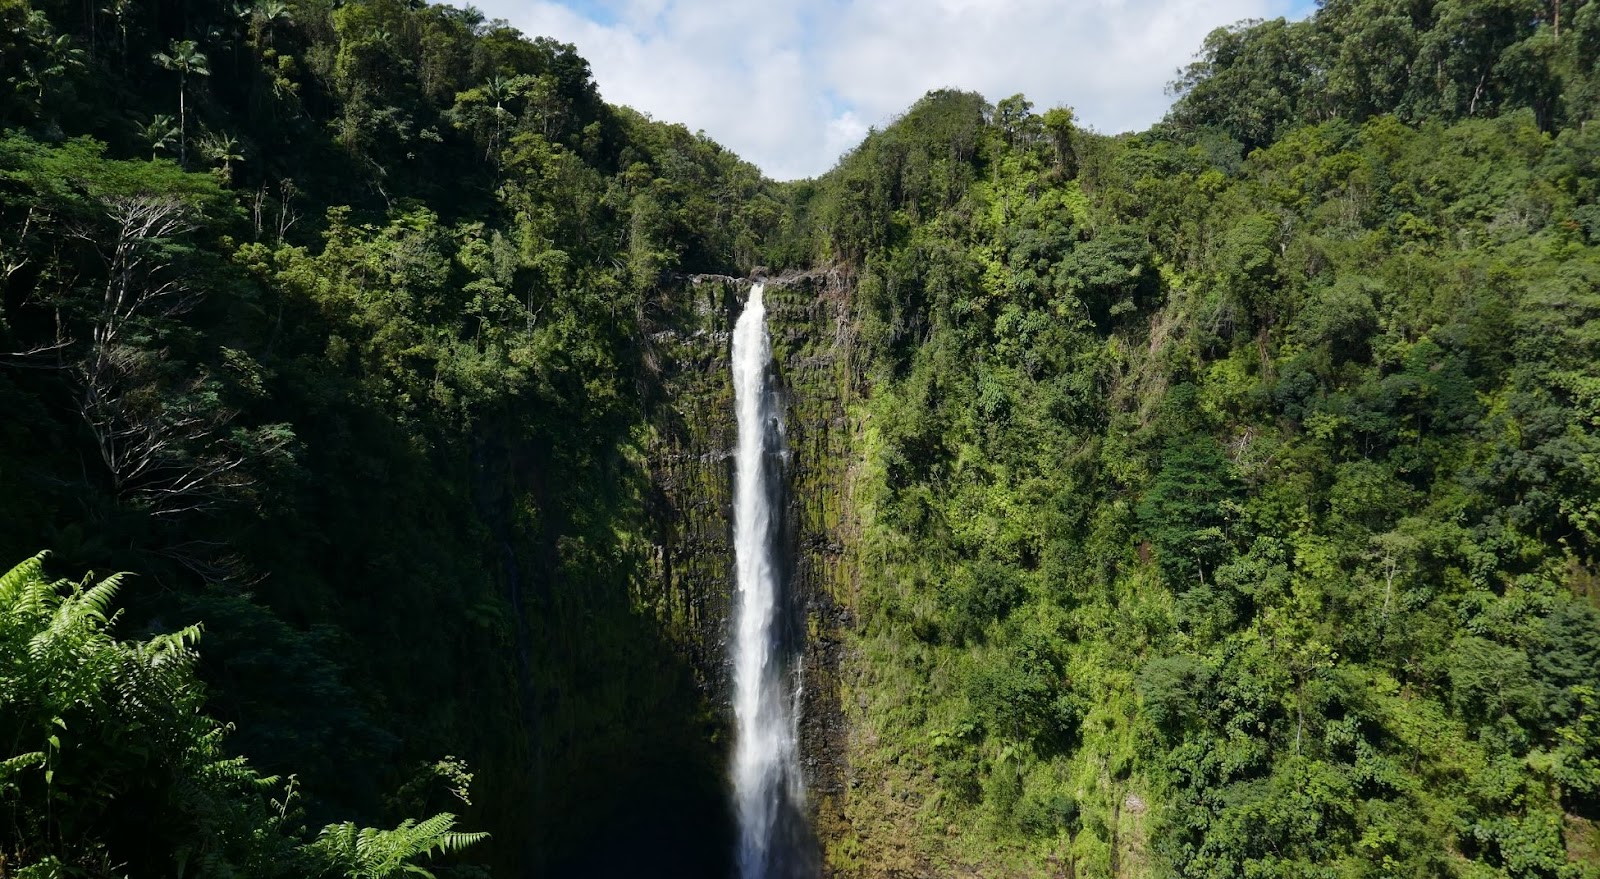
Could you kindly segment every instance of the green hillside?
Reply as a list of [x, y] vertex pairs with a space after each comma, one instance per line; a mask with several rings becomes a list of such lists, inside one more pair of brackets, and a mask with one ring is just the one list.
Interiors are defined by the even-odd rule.
[[829, 876], [1600, 878], [1600, 126], [1600, 5], [1586, 2], [1329, 0], [1306, 22], [1251, 22], [1207, 36], [1167, 118], [1147, 132], [1111, 136], [1082, 128], [1069, 108], [935, 91], [814, 180], [778, 185], [701, 135], [605, 104], [575, 50], [450, 7], [387, 0], [0, 2], [0, 570], [27, 559], [0, 591], [0, 876], [387, 876], [419, 863], [444, 876], [729, 875], [722, 603], [699, 592], [725, 563], [721, 341], [738, 282], [704, 293], [695, 274], [786, 279], [775, 320], [803, 311], [802, 292], [844, 316], [774, 326], [797, 448], [796, 504], [840, 545], [796, 550], [840, 568], [797, 580], [820, 667], [805, 741], [829, 782], [813, 801]]

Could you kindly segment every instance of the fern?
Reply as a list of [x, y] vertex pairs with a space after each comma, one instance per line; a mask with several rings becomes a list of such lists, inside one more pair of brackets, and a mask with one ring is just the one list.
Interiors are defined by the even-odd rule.
[[0, 785], [4, 784], [7, 778], [28, 769], [45, 766], [47, 759], [45, 752], [41, 751], [34, 751], [16, 755], [5, 759], [0, 759]]
[[43, 563], [46, 553], [41, 553], [22, 562], [0, 577], [0, 607], [6, 607], [15, 603], [15, 597], [28, 585], [36, 583], [42, 580]]
[[322, 861], [329, 873], [350, 879], [387, 879], [404, 872], [432, 878], [432, 873], [411, 861], [419, 858], [456, 852], [487, 838], [489, 834], [454, 831], [455, 815], [441, 813], [421, 821], [407, 819], [392, 830], [358, 828], [351, 822], [326, 826], [305, 850]]
[[[124, 791], [160, 792], [171, 812], [174, 830], [188, 823], [192, 834], [208, 841], [173, 854], [196, 865], [215, 860], [238, 846], [228, 841], [259, 836], [248, 826], [279, 828], [251, 817], [251, 800], [277, 779], [261, 777], [240, 758], [227, 758], [220, 748], [225, 729], [199, 712], [202, 696], [193, 668], [199, 625], [140, 641], [119, 641], [110, 634], [117, 615], [111, 608], [123, 580], [120, 575], [77, 583], [46, 579], [42, 553], [0, 575], [0, 742], [11, 743], [11, 752], [0, 751], [0, 802], [25, 849], [78, 871], [103, 848], [93, 839], [75, 839], [66, 829], [104, 823], [112, 802]], [[279, 839], [278, 851], [291, 849], [290, 839]], [[228, 870], [201, 871], [226, 876]]]
[[[292, 820], [293, 778], [282, 788], [279, 776], [262, 776], [244, 758], [227, 755], [223, 745], [230, 728], [206, 716], [194, 668], [200, 625], [136, 641], [119, 641], [111, 635], [121, 575], [75, 583], [46, 579], [42, 553], [0, 575], [0, 740], [12, 749], [0, 752], [0, 840], [33, 859], [0, 867], [0, 873], [39, 876], [106, 874], [107, 847], [97, 839], [73, 835], [115, 821], [114, 804], [121, 793], [133, 789], [164, 804], [160, 824], [171, 874], [212, 879], [299, 877], [308, 873], [354, 879], [383, 879], [405, 873], [431, 877], [417, 860], [457, 851], [485, 838], [486, 834], [454, 831], [455, 816], [443, 813], [421, 821], [407, 820], [390, 830], [331, 824], [308, 844]], [[465, 767], [451, 762], [458, 778], [471, 781]]]

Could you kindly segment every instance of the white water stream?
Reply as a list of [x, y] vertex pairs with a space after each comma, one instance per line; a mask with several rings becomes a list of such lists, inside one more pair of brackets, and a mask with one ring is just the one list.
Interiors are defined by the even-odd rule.
[[765, 320], [764, 285], [757, 282], [736, 325], [731, 345], [738, 434], [734, 496], [734, 536], [736, 571], [736, 602], [733, 656], [734, 704], [737, 725], [733, 771], [738, 831], [737, 869], [740, 879], [779, 879], [802, 874], [807, 857], [803, 850], [804, 792], [797, 750], [798, 676], [788, 660], [782, 635], [784, 618], [783, 577], [776, 549], [783, 477], [781, 470], [783, 435], [781, 411], [769, 378], [770, 342]]

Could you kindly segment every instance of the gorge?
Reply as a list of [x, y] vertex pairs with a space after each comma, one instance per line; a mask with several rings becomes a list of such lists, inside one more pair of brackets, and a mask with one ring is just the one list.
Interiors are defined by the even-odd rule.
[[605, 102], [576, 50], [459, 8], [398, 0], [0, 1], [0, 571], [0, 656], [0, 875], [26, 877], [543, 877], [1063, 877], [1597, 879], [1600, 871], [1600, 125], [1600, 4], [1327, 1], [1308, 20], [1243, 23], [1200, 39], [1167, 118], [1147, 131], [1110, 135], [1085, 128], [1069, 109], [946, 89], [929, 93], [813, 180], [776, 183], [700, 134]]

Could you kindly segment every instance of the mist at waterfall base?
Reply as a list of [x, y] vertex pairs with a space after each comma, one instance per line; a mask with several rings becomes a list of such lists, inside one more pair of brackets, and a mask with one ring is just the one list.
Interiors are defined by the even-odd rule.
[[738, 431], [734, 493], [735, 600], [733, 650], [733, 699], [736, 724], [732, 774], [738, 840], [735, 858], [739, 879], [809, 879], [819, 872], [805, 814], [805, 793], [799, 764], [797, 726], [800, 680], [792, 612], [779, 545], [783, 505], [785, 453], [782, 408], [770, 374], [771, 349], [766, 320], [763, 283], [755, 283], [733, 333], [731, 358]]

